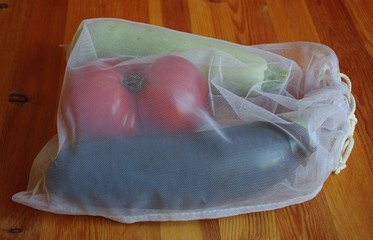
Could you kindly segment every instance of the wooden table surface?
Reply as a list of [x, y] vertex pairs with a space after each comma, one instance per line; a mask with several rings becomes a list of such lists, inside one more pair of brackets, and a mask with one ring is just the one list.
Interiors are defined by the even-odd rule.
[[[280, 0], [125, 0], [118, 1], [45, 0], [5, 0], [0, 3], [0, 194], [0, 239], [288, 239], [373, 239], [373, 156], [373, 128], [368, 123], [372, 121], [373, 91], [373, 5], [370, 0], [298, 0], [294, 1]], [[35, 156], [49, 139], [56, 134], [56, 111], [66, 62], [64, 49], [59, 45], [69, 43], [80, 22], [85, 18], [114, 17], [153, 24], [248, 45], [294, 41], [310, 41], [323, 43], [334, 49], [340, 59], [340, 70], [350, 76], [353, 86], [353, 93], [356, 98], [358, 123], [355, 134], [355, 146], [347, 164], [347, 168], [338, 175], [332, 174], [327, 180], [321, 192], [311, 201], [277, 210], [218, 219], [183, 222], [161, 222], [122, 224], [98, 217], [57, 215], [32, 209], [11, 201], [12, 194], [26, 189], [30, 169]]]

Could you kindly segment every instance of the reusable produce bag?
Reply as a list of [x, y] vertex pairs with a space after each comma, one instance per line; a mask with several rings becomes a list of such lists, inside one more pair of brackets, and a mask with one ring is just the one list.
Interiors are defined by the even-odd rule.
[[351, 83], [347, 76], [340, 73], [337, 56], [330, 48], [321, 44], [302, 42], [248, 46], [240, 45], [145, 24], [116, 19], [90, 19], [82, 22], [68, 50], [68, 59], [58, 112], [58, 134], [49, 141], [36, 158], [32, 167], [27, 190], [14, 195], [12, 200], [34, 208], [61, 214], [100, 216], [121, 222], [184, 220], [214, 218], [275, 209], [310, 200], [320, 191], [325, 181], [333, 171], [339, 173], [345, 166], [353, 145], [355, 101], [351, 93]]

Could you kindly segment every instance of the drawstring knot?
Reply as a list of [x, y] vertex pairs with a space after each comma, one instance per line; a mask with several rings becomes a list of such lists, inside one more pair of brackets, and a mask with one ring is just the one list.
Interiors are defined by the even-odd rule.
[[346, 75], [342, 73], [341, 72], [340, 76], [344, 81], [347, 86], [349, 91], [348, 95], [346, 95], [346, 99], [349, 105], [350, 109], [350, 114], [348, 118], [349, 124], [349, 128], [345, 138], [342, 150], [342, 155], [334, 171], [338, 175], [342, 170], [346, 168], [346, 163], [352, 151], [354, 145], [354, 141], [353, 134], [354, 136], [355, 127], [357, 123], [357, 119], [355, 115], [356, 106], [356, 102], [355, 99], [352, 94], [352, 86], [350, 78]]

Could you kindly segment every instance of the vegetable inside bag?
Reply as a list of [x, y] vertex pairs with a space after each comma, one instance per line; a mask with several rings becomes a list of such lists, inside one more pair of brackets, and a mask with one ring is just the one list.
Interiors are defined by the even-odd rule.
[[343, 168], [353, 143], [352, 132], [357, 119], [353, 117], [354, 101], [347, 84], [341, 81], [337, 57], [331, 49], [320, 44], [302, 43], [271, 44], [248, 47], [148, 25], [113, 19], [91, 19], [82, 23], [73, 41], [73, 47], [68, 60], [58, 113], [58, 134], [41, 151], [34, 161], [27, 190], [14, 195], [12, 200], [38, 209], [64, 214], [101, 216], [120, 222], [183, 220], [213, 218], [274, 209], [303, 202], [314, 197], [333, 170], [339, 171]]

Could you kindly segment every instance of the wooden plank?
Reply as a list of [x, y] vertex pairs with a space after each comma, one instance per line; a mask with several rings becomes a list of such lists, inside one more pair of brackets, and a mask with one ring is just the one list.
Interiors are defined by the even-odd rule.
[[[8, 2], [6, 8], [2, 9], [0, 13], [0, 33], [8, 33], [1, 35], [0, 48], [0, 69], [1, 73], [0, 84], [0, 90], [1, 102], [4, 103], [8, 101], [8, 97], [10, 93], [13, 76], [16, 71], [16, 67], [17, 55], [18, 54], [21, 42], [20, 33], [25, 29], [24, 22], [26, 8], [20, 4], [15, 4], [12, 2]], [[9, 105], [7, 104], [2, 104], [0, 111], [0, 136], [2, 136], [5, 128], [3, 125], [5, 120]], [[20, 13], [20, 16], [17, 16], [17, 13]], [[10, 52], [9, 49], [13, 49]]]
[[176, 238], [186, 240], [199, 240], [204, 239], [202, 234], [201, 227], [198, 221], [190, 221], [186, 222], [162, 222], [160, 226], [161, 232], [161, 239], [168, 240], [172, 240]]
[[163, 26], [163, 21], [161, 0], [149, 0], [148, 3], [149, 6], [148, 7], [149, 23], [152, 24], [160, 26]]
[[279, 39], [275, 29], [275, 22], [272, 17], [270, 12], [269, 5], [268, 1], [264, 0], [257, 1], [247, 2], [247, 6], [248, 12], [246, 16], [248, 23], [248, 31], [250, 38], [248, 45], [262, 44], [267, 43], [278, 43]]
[[220, 232], [223, 239], [279, 239], [279, 230], [276, 223], [276, 217], [274, 211], [268, 211], [266, 212], [261, 212], [248, 214], [244, 214], [232, 217], [222, 218], [219, 220], [220, 228]]
[[[373, 210], [371, 202], [371, 191], [366, 188], [364, 184], [357, 186], [356, 184], [356, 180], [352, 180], [348, 181], [344, 179], [340, 180], [341, 176], [334, 176], [328, 181], [324, 187], [327, 203], [333, 215], [333, 223], [338, 233], [335, 238], [342, 239], [347, 239], [353, 237], [357, 239], [371, 239], [373, 235], [372, 229], [370, 228], [370, 224], [373, 220], [372, 214]], [[356, 171], [356, 169], [349, 166], [349, 170], [353, 173], [348, 175], [355, 175], [352, 171]]]
[[219, 19], [212, 23], [215, 30], [215, 34], [216, 38], [224, 40], [238, 43], [242, 41], [241, 40], [236, 38], [235, 26], [232, 24], [232, 20], [231, 17], [232, 13], [228, 4], [226, 1], [211, 1], [210, 7], [211, 9], [211, 13], [212, 19]]
[[[0, 210], [0, 239], [10, 239], [20, 235], [25, 239], [37, 239], [41, 234], [41, 212], [15, 203], [11, 201], [11, 196], [19, 191], [25, 190], [27, 185], [29, 172], [34, 158], [43, 145], [56, 133], [56, 112], [60, 86], [63, 75], [62, 63], [63, 59], [62, 50], [59, 46], [63, 39], [66, 14], [66, 1], [53, 2], [40, 0], [36, 2], [24, 1], [10, 1], [8, 9], [0, 9], [1, 21], [1, 31], [5, 31], [9, 34], [1, 34], [1, 50], [6, 53], [0, 56], [2, 66], [0, 72], [4, 72], [7, 79], [1, 79], [2, 96], [8, 97], [10, 92], [16, 92], [24, 96], [23, 99], [27, 99], [25, 103], [9, 102], [3, 97], [0, 109], [4, 110], [1, 120], [2, 124], [0, 152], [1, 199]], [[34, 14], [40, 11], [44, 14]], [[4, 60], [3, 56], [9, 58]]]
[[[247, 1], [207, 1], [189, 0], [189, 9], [193, 33], [197, 34], [229, 41], [236, 43], [249, 44], [263, 43], [264, 38], [268, 41], [275, 39], [273, 27], [271, 24], [265, 1], [257, 1], [253, 2]], [[256, 17], [250, 17], [253, 13]], [[220, 21], [215, 21], [217, 17]], [[260, 22], [256, 20], [260, 18]], [[219, 17], [224, 16], [224, 18]]]
[[201, 228], [203, 239], [208, 239], [221, 240], [220, 229], [219, 219], [209, 219], [207, 220], [200, 220], [199, 223], [201, 226]]
[[191, 29], [194, 34], [203, 35], [203, 36], [212, 37], [216, 37], [215, 32], [214, 25], [210, 23], [213, 22], [213, 18], [211, 12], [210, 6], [211, 4], [207, 1], [193, 0], [189, 0], [188, 3], [191, 22]]
[[312, 200], [304, 203], [291, 206], [282, 209], [276, 210], [276, 218], [279, 229], [281, 229], [280, 233], [281, 239], [289, 239], [295, 236], [299, 239], [335, 239], [338, 235], [333, 220], [331, 212], [328, 205], [325, 204], [326, 200], [323, 190]]
[[171, 0], [163, 0], [161, 4], [162, 8], [161, 8], [163, 19], [163, 25], [168, 28], [180, 31], [187, 32], [191, 32], [191, 26], [189, 14], [189, 10], [188, 1], [186, 0], [181, 0], [177, 1]]
[[306, 41], [319, 42], [319, 39], [309, 11], [303, 0], [298, 1], [294, 1], [290, 3], [285, 0], [267, 0], [268, 4], [268, 10], [272, 19], [273, 24], [280, 42], [301, 41]]
[[276, 42], [277, 40], [271, 20], [268, 11], [268, 7], [265, 1], [229, 1], [210, 1], [211, 14], [213, 19], [220, 19], [213, 23], [216, 34], [216, 38], [246, 45], [253, 45], [261, 43]]
[[362, 40], [366, 49], [367, 49], [372, 59], [373, 59], [373, 20], [372, 16], [373, 12], [373, 5], [371, 1], [367, 0], [359, 0], [351, 1], [343, 0], [344, 3], [350, 15], [354, 25]]

